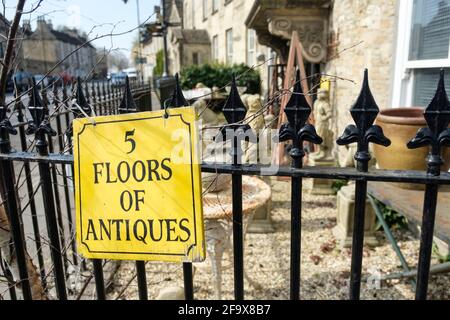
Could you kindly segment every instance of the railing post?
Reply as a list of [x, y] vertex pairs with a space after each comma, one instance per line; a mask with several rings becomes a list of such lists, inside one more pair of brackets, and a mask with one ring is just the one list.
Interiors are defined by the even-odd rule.
[[100, 87], [99, 82], [95, 82], [97, 83], [94, 83], [96, 91], [97, 103], [97, 115], [100, 116], [104, 115], [103, 108], [103, 104], [102, 95], [100, 91]]
[[[146, 274], [145, 261], [135, 261], [136, 268], [139, 297], [140, 300], [148, 300], [148, 295]], [[124, 114], [133, 113], [137, 111], [136, 106], [132, 97], [129, 83], [129, 79], [127, 75], [125, 85], [125, 90], [120, 104], [117, 110], [118, 110], [119, 114]]]
[[[55, 283], [57, 295], [60, 300], [67, 300], [64, 269], [62, 258], [61, 246], [58, 226], [54, 204], [54, 196], [49, 163], [40, 162], [38, 165], [42, 187], [42, 193], [48, 233], [50, 241], [50, 251], [54, 267]], [[48, 156], [48, 144], [46, 140], [46, 135], [56, 135], [56, 132], [51, 128], [49, 120], [43, 105], [34, 81], [31, 93], [28, 108], [33, 120], [26, 132], [28, 135], [35, 134], [36, 146], [38, 152], [40, 156]]]
[[[24, 162], [24, 166], [25, 178], [27, 186], [27, 193], [30, 207], [31, 217], [38, 261], [41, 279], [41, 282], [45, 292], [47, 292], [47, 287], [45, 266], [44, 261], [42, 250], [42, 244], [41, 240], [39, 223], [37, 215], [34, 194], [34, 190], [31, 171], [30, 165], [28, 162]], [[15, 98], [16, 98], [15, 109], [17, 113], [17, 119], [19, 123], [24, 123], [25, 120], [23, 112], [24, 106], [20, 98], [19, 87], [15, 84], [16, 89], [16, 93]], [[24, 125], [19, 126], [19, 133], [21, 145], [21, 149], [23, 152], [27, 152], [28, 148]]]
[[[346, 145], [357, 142], [357, 151], [354, 158], [357, 162], [357, 170], [361, 172], [367, 172], [369, 162], [371, 158], [369, 150], [369, 143], [374, 143], [386, 146], [390, 145], [390, 140], [384, 136], [382, 129], [378, 126], [373, 124], [379, 112], [379, 109], [373, 97], [369, 87], [367, 68], [364, 73], [364, 78], [362, 88], [359, 96], [356, 102], [351, 108], [350, 112], [354, 120], [356, 125], [349, 125], [345, 130], [343, 134], [337, 141], [337, 145]], [[363, 252], [365, 211], [367, 188], [367, 180], [357, 180], [355, 186], [355, 201], [352, 249], [350, 284], [350, 300], [360, 300], [361, 279]]]
[[[57, 127], [58, 141], [59, 149], [60, 153], [64, 153], [65, 149], [64, 142], [64, 134], [62, 130], [61, 115], [61, 108], [62, 104], [60, 104], [58, 94], [58, 89], [56, 85], [53, 85], [53, 101], [54, 111], [56, 114], [56, 123]], [[66, 207], [66, 211], [68, 222], [69, 232], [70, 236], [75, 234], [73, 226], [72, 212], [71, 205], [67, 174], [66, 166], [63, 164], [61, 167], [61, 171], [63, 180], [64, 196]], [[70, 241], [70, 245], [72, 250], [72, 258], [74, 265], [78, 265], [78, 261], [76, 251], [76, 244], [74, 239]]]
[[[89, 105], [83, 92], [82, 81], [80, 77], [78, 77], [76, 82], [75, 97], [75, 102], [77, 103], [72, 106], [71, 110], [74, 115], [74, 118], [90, 117], [92, 115], [92, 111]], [[94, 274], [96, 287], [97, 297], [100, 300], [105, 300], [106, 298], [103, 271], [103, 261], [100, 259], [92, 259], [94, 270]], [[72, 123], [68, 131], [68, 135], [73, 136], [73, 126]], [[72, 141], [72, 139], [69, 140]]]
[[[19, 214], [18, 205], [18, 201], [15, 186], [15, 181], [12, 161], [8, 160], [1, 160], [0, 162], [3, 185], [2, 186], [2, 195], [5, 201], [5, 208], [11, 229], [14, 246], [14, 251], [17, 261], [18, 269], [19, 271], [20, 283], [22, 287], [23, 296], [25, 300], [32, 300], [32, 294], [28, 277], [27, 262], [26, 263], [25, 242], [23, 236]], [[17, 132], [12, 126], [6, 115], [7, 113], [7, 108], [3, 103], [0, 107], [0, 153], [5, 154], [9, 154], [11, 151], [11, 146], [9, 138], [10, 134], [17, 134]]]
[[[185, 300], [194, 300], [193, 283], [193, 278], [192, 263], [186, 261], [183, 265], [183, 274], [184, 282]], [[176, 108], [188, 106], [188, 104], [182, 92], [181, 85], [180, 87], [178, 72], [175, 76], [176, 83], [172, 97], [168, 107], [171, 108]], [[130, 90], [130, 92], [130, 98], [132, 95]]]
[[[53, 183], [54, 197], [56, 207], [56, 211], [59, 231], [62, 248], [62, 253], [64, 265], [66, 273], [68, 268], [68, 262], [66, 250], [65, 245], [65, 235], [64, 226], [62, 218], [61, 202], [60, 197], [58, 183], [58, 178], [55, 163], [50, 165], [52, 179]], [[41, 85], [41, 89], [42, 103], [46, 117], [49, 117], [49, 109], [48, 107], [49, 103], [47, 94], [47, 90], [42, 81]], [[47, 134], [48, 144], [48, 149], [49, 153], [54, 153], [53, 135], [54, 137], [58, 134], [49, 133]]]
[[[232, 165], [237, 168], [240, 168], [242, 164], [242, 152], [241, 141], [254, 135], [248, 124], [243, 124], [247, 111], [240, 97], [237, 89], [235, 76], [233, 75], [230, 94], [223, 108], [223, 112], [228, 124], [221, 129], [222, 140], [224, 141], [232, 139], [231, 151], [232, 161]], [[244, 300], [244, 278], [243, 243], [243, 223], [242, 200], [242, 175], [239, 173], [232, 173], [232, 200], [233, 222], [233, 239], [234, 261], [234, 282], [235, 300]]]
[[[280, 129], [279, 136], [279, 141], [282, 142], [292, 140], [292, 147], [289, 153], [292, 159], [291, 167], [297, 169], [302, 168], [305, 154], [303, 143], [307, 141], [317, 144], [322, 144], [322, 138], [318, 136], [315, 129], [312, 125], [307, 123], [312, 110], [303, 93], [300, 75], [300, 70], [296, 71], [296, 80], [292, 95], [285, 108], [285, 112], [289, 123], [284, 124]], [[301, 255], [301, 212], [302, 190], [302, 177], [292, 176], [291, 181], [291, 245], [290, 252], [291, 256], [290, 269], [290, 300], [299, 300], [300, 296], [300, 277]]]
[[[440, 77], [435, 95], [430, 103], [425, 110], [424, 115], [428, 128], [423, 128], [419, 130], [417, 134], [408, 144], [408, 148], [412, 149], [430, 145], [430, 152], [427, 158], [427, 173], [431, 176], [439, 176], [441, 166], [444, 162], [442, 158], [442, 147], [450, 146], [450, 130], [448, 126], [450, 122], [450, 103], [445, 88], [443, 68], [440, 73]], [[438, 185], [434, 183], [428, 183], [425, 190], [422, 222], [421, 231], [421, 238], [417, 277], [416, 294], [415, 296], [416, 300], [426, 300], [427, 296], [430, 266], [433, 242], [433, 238], [436, 210], [438, 191]]]

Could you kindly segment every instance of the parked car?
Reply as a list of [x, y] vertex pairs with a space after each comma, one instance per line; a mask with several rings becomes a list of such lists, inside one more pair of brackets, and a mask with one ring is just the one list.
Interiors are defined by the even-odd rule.
[[137, 74], [137, 70], [134, 68], [127, 68], [129, 69], [124, 69], [122, 72], [126, 74], [129, 78], [131, 80], [137, 80], [138, 76]]
[[111, 76], [111, 83], [113, 87], [119, 86], [124, 84], [126, 79], [127, 74], [124, 72], [121, 72], [117, 73], [112, 73]]

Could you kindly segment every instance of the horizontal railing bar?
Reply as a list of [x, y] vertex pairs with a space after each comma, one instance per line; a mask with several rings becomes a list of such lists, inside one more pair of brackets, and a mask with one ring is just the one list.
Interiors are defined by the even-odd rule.
[[35, 162], [44, 163], [67, 164], [73, 164], [73, 155], [67, 154], [57, 154], [51, 153], [46, 156], [41, 156], [37, 154], [33, 153], [23, 152], [16, 152], [8, 154], [1, 154], [0, 159], [5, 159], [14, 161]]
[[[359, 172], [353, 168], [329, 167], [305, 167], [301, 169], [297, 169], [285, 166], [281, 166], [276, 170], [268, 165], [250, 165], [234, 166], [230, 164], [216, 163], [203, 163], [201, 172], [228, 174], [293, 177], [330, 179], [351, 180], [360, 180], [386, 182], [395, 182], [425, 184], [430, 183], [434, 183], [442, 185], [450, 185], [450, 173], [443, 173], [439, 176], [433, 176], [426, 173], [426, 171], [404, 170], [369, 170], [369, 172]], [[50, 154], [44, 157], [33, 153], [21, 152], [6, 154], [1, 154], [0, 159], [5, 159], [14, 161], [37, 162], [64, 164], [73, 164], [73, 155], [67, 154]]]
[[423, 184], [434, 183], [444, 185], [450, 184], [450, 173], [443, 173], [439, 176], [433, 176], [428, 174], [424, 171], [406, 170], [369, 170], [369, 172], [359, 172], [354, 168], [328, 167], [305, 167], [301, 169], [297, 169], [285, 166], [282, 166], [275, 170], [267, 165], [251, 165], [233, 166], [228, 164], [208, 163], [202, 164], [202, 172], [214, 173], [250, 175], [269, 176], [277, 176], [311, 178], [350, 180], [360, 180], [386, 182], [403, 182]]

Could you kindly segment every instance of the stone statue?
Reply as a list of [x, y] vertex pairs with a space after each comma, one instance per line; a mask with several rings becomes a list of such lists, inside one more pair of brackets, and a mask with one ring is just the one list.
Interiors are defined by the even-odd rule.
[[333, 131], [330, 129], [331, 127], [332, 109], [329, 102], [329, 93], [327, 89], [320, 88], [317, 95], [317, 99], [314, 104], [314, 108], [315, 126], [317, 133], [323, 139], [323, 143], [319, 146], [319, 150], [311, 154], [310, 157], [316, 160], [327, 160], [332, 159], [332, 152], [334, 144], [333, 138]]
[[[257, 94], [253, 95], [248, 95], [243, 103], [247, 105], [248, 111], [246, 117], [250, 120], [249, 124], [255, 135], [258, 136], [261, 134], [265, 126], [265, 121], [264, 116], [262, 110], [262, 106], [260, 98], [260, 95]], [[244, 163], [257, 163], [259, 159], [258, 158], [258, 145], [256, 141], [252, 141], [249, 143], [245, 142], [243, 147], [244, 153]]]

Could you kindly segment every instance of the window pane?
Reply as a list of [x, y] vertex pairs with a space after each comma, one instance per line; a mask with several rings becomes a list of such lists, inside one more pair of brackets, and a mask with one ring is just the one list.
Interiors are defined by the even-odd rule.
[[[440, 69], [438, 68], [431, 69], [414, 69], [414, 90], [413, 105], [416, 106], [426, 107], [431, 101], [436, 91], [437, 86], [438, 82]], [[450, 67], [445, 70], [445, 81], [447, 93], [450, 93]]]
[[218, 60], [218, 37], [217, 35], [213, 37], [212, 44], [212, 60], [214, 61]]
[[207, 12], [208, 0], [203, 0], [203, 4], [202, 8], [203, 14], [203, 19], [206, 19], [207, 17]]
[[254, 58], [255, 54], [255, 30], [251, 29], [247, 29], [247, 64], [248, 66], [252, 66], [254, 64], [255, 60]]
[[233, 61], [233, 34], [232, 29], [230, 29], [226, 31], [226, 37], [227, 55], [227, 63], [232, 63]]
[[445, 59], [449, 57], [450, 25], [450, 0], [414, 0], [412, 23], [411, 40], [409, 59], [412, 60], [437, 59]]
[[213, 12], [216, 12], [219, 8], [219, 1], [221, 0], [213, 0]]

